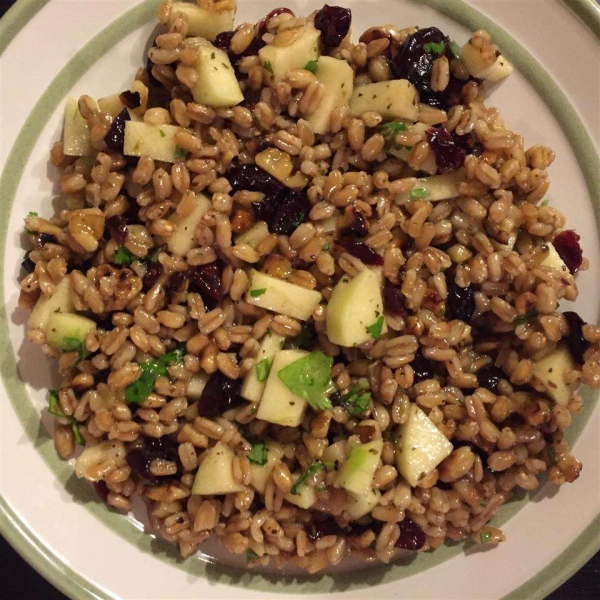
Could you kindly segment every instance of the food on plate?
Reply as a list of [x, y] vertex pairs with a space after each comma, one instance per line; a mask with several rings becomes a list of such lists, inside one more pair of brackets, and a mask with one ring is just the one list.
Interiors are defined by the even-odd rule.
[[61, 189], [58, 212], [30, 213], [24, 220], [32, 242], [23, 264], [20, 305], [31, 310], [27, 336], [58, 364], [63, 384], [49, 392], [49, 412], [56, 417], [54, 440], [61, 458], [74, 458], [75, 475], [92, 483], [111, 508], [128, 512], [136, 495], [146, 499], [151, 529], [190, 557], [211, 537], [252, 565], [293, 565], [313, 573], [352, 556], [389, 563], [398, 552], [434, 550], [448, 540], [503, 541], [503, 533], [489, 522], [516, 489], [535, 490], [543, 476], [556, 485], [576, 480], [582, 468], [562, 436], [583, 404], [578, 385], [600, 386], [600, 329], [565, 307], [578, 296], [576, 274], [587, 269], [578, 235], [547, 198], [554, 152], [543, 144], [544, 131], [531, 147], [485, 102], [488, 86], [508, 76], [513, 68], [484, 30], [456, 43], [435, 27], [404, 23], [376, 25], [357, 35], [349, 8], [326, 5], [306, 16], [278, 7], [258, 22], [235, 25], [233, 0], [165, 1], [157, 11], [162, 25], [129, 90], [108, 89], [98, 101], [86, 95], [66, 101], [63, 137], [51, 150], [54, 176]]

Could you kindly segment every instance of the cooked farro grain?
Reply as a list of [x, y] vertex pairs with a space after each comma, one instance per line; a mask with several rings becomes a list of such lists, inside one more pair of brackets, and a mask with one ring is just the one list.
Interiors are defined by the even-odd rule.
[[[190, 32], [187, 15], [171, 19], [172, 0], [157, 9], [163, 27], [148, 55], [148, 65], [121, 100], [129, 108], [116, 117], [113, 99], [79, 98], [77, 117], [89, 128], [86, 149], [75, 148], [68, 132], [51, 150], [66, 207], [49, 220], [32, 213], [25, 220], [34, 245], [26, 258], [19, 305], [33, 309], [27, 336], [57, 360], [63, 384], [49, 395], [57, 453], [66, 460], [85, 444], [75, 466], [77, 476], [106, 483], [106, 503], [127, 512], [136, 493], [146, 496], [152, 528], [190, 557], [211, 534], [232, 553], [246, 553], [252, 565], [300, 566], [312, 574], [353, 554], [388, 564], [399, 550], [435, 550], [446, 538], [496, 544], [504, 540], [503, 532], [488, 524], [515, 489], [534, 490], [544, 472], [555, 485], [574, 481], [582, 470], [562, 436], [582, 404], [578, 384], [600, 387], [600, 329], [558, 306], [577, 297], [576, 272], [587, 268], [574, 231], [563, 231], [566, 218], [544, 200], [555, 152], [540, 143], [527, 148], [522, 137], [506, 128], [498, 110], [484, 105], [486, 73], [499, 79], [511, 70], [486, 32], [478, 30], [459, 52], [438, 29], [372, 27], [354, 44], [348, 35], [334, 43], [330, 33], [317, 43], [317, 52], [287, 73], [268, 59], [327, 20], [327, 10], [301, 19], [288, 12], [217, 35], [226, 84], [212, 97], [201, 65], [218, 51]], [[414, 93], [409, 107], [400, 93], [384, 102], [374, 94], [366, 110], [357, 86], [402, 80], [412, 67], [401, 60], [406, 42], [430, 57], [424, 78], [403, 82]], [[347, 73], [344, 94], [332, 93], [330, 72]], [[235, 10], [234, 1], [197, 3], [214, 12]]]

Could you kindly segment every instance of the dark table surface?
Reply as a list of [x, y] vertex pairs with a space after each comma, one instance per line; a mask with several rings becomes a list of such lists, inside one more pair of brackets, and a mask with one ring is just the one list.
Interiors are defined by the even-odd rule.
[[[10, 546], [4, 539], [0, 536], [0, 578], [2, 590], [1, 597], [10, 600], [24, 597], [37, 600], [66, 600], [65, 596], [55, 589], [31, 568]], [[589, 600], [595, 598], [600, 598], [600, 553], [598, 553], [578, 572], [569, 580], [549, 596], [547, 600], [584, 599]], [[16, 0], [0, 0], [0, 17], [14, 4]]]

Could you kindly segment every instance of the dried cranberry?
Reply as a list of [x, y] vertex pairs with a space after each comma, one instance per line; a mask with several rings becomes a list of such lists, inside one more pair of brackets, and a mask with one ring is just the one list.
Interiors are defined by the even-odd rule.
[[413, 370], [413, 384], [415, 384], [425, 380], [433, 379], [435, 377], [435, 373], [433, 363], [422, 355], [421, 351], [418, 351], [415, 355], [415, 357], [410, 364]]
[[162, 86], [161, 82], [151, 73], [155, 65], [155, 63], [151, 61], [151, 59], [147, 57], [146, 66], [145, 70], [147, 74], [150, 85], [157, 88]]
[[565, 230], [556, 235], [553, 241], [553, 244], [557, 252], [571, 273], [575, 274], [581, 266], [583, 258], [583, 253], [579, 243], [580, 237], [574, 230]]
[[347, 35], [350, 29], [352, 17], [350, 9], [337, 6], [330, 6], [325, 4], [321, 10], [315, 15], [314, 24], [316, 28], [321, 32], [321, 38], [325, 46], [333, 47], [337, 47]]
[[101, 480], [93, 482], [93, 486], [96, 492], [101, 499], [106, 502], [109, 494], [109, 490], [107, 485], [105, 481]]
[[422, 529], [409, 518], [405, 518], [400, 524], [400, 535], [395, 545], [397, 547], [403, 549], [415, 551], [419, 550], [425, 545], [426, 537]]
[[211, 375], [206, 384], [200, 398], [197, 403], [198, 414], [203, 417], [212, 418], [217, 416], [231, 409], [241, 405], [246, 401], [240, 396], [241, 384], [241, 380], [231, 380], [218, 370]]
[[463, 164], [467, 154], [465, 149], [457, 145], [451, 134], [445, 128], [430, 128], [426, 133], [429, 144], [435, 156], [437, 167], [441, 173], [454, 169], [460, 168]]
[[112, 124], [108, 132], [105, 137], [105, 142], [108, 147], [115, 152], [123, 154], [123, 150], [125, 134], [125, 123], [131, 119], [128, 111], [125, 107], [114, 119]]
[[448, 285], [448, 292], [446, 302], [446, 317], [450, 320], [457, 319], [469, 323], [475, 311], [475, 305], [474, 290], [470, 287], [464, 288], [453, 282]]
[[310, 202], [304, 190], [287, 190], [278, 196], [278, 202], [271, 216], [268, 221], [270, 231], [281, 235], [289, 235], [302, 223], [306, 220], [311, 208]]
[[120, 94], [120, 100], [127, 108], [131, 109], [135, 109], [141, 107], [141, 96], [139, 92], [125, 91]]
[[350, 254], [361, 260], [365, 265], [376, 265], [380, 266], [383, 265], [383, 257], [376, 252], [372, 248], [361, 242], [357, 242], [352, 240], [341, 239], [335, 241], [335, 244], [341, 247]]
[[41, 233], [36, 236], [34, 243], [35, 248], [41, 250], [45, 244], [52, 243], [57, 243], [57, 238], [53, 234], [45, 233]]
[[400, 288], [388, 281], [386, 281], [383, 290], [383, 301], [385, 310], [390, 314], [397, 317], [406, 317], [408, 314], [407, 310], [404, 304], [403, 297]]
[[569, 333], [566, 339], [567, 339], [568, 346], [573, 359], [577, 364], [582, 365], [584, 364], [584, 354], [591, 344], [584, 338], [582, 329], [586, 323], [577, 313], [570, 311], [562, 313], [569, 325]]
[[23, 262], [22, 260], [21, 266], [27, 273], [31, 273], [34, 271], [35, 267], [35, 263], [31, 260], [29, 251], [27, 252], [24, 257]]
[[500, 369], [494, 366], [489, 366], [479, 370], [476, 374], [478, 386], [493, 392], [498, 392], [498, 385], [501, 379], [506, 379], [504, 372]]
[[273, 212], [277, 201], [277, 196], [285, 188], [279, 181], [254, 164], [238, 164], [233, 166], [227, 171], [226, 175], [233, 192], [244, 190], [260, 192], [266, 195], [262, 202], [257, 202], [253, 203], [253, 208], [256, 218], [262, 220], [267, 220]]
[[368, 524], [349, 523], [346, 527], [341, 527], [332, 516], [319, 521], [317, 514], [316, 517], [312, 519], [306, 527], [307, 538], [314, 543], [323, 537], [331, 535], [346, 537], [355, 537], [368, 530], [377, 530], [378, 527], [376, 523]]
[[483, 152], [483, 147], [481, 143], [475, 141], [475, 136], [471, 133], [460, 135], [453, 133], [452, 138], [455, 144], [460, 147], [464, 149], [467, 155], [473, 154], [474, 156], [479, 157]]
[[350, 205], [344, 212], [344, 218], [347, 224], [340, 230], [341, 235], [346, 236], [364, 237], [368, 234], [369, 228], [369, 222], [365, 214], [359, 209]]
[[292, 10], [284, 7], [280, 7], [272, 10], [259, 22], [257, 30], [257, 36], [260, 40], [268, 31], [267, 28], [270, 20], [278, 15], [287, 13], [295, 16]]
[[127, 219], [122, 215], [115, 215], [110, 217], [106, 221], [106, 228], [113, 240], [119, 244], [124, 244], [128, 236]]
[[[419, 90], [421, 102], [443, 109], [447, 109], [447, 93], [436, 93], [431, 88], [431, 72], [435, 61], [443, 53], [450, 61], [453, 57], [450, 45], [450, 40], [438, 29], [433, 27], [418, 30], [407, 38], [392, 63], [392, 70], [395, 77], [399, 79], [407, 79]], [[443, 43], [443, 50], [441, 54], [435, 52], [428, 46], [426, 51], [426, 44], [438, 45]], [[451, 75], [451, 82], [455, 78]]]
[[222, 302], [223, 296], [221, 283], [222, 265], [218, 260], [214, 262], [206, 265], [195, 266], [189, 269], [188, 274], [190, 281], [190, 290], [201, 294], [206, 302], [205, 295], [217, 302]]
[[[178, 444], [168, 437], [156, 438], [142, 437], [142, 445], [129, 451], [126, 456], [126, 460], [132, 471], [141, 481], [150, 486], [156, 486], [176, 480], [181, 474], [181, 466], [178, 451]], [[160, 476], [153, 475], [150, 470], [151, 465], [154, 460], [163, 460], [175, 462], [178, 468], [176, 475]]]
[[187, 272], [179, 271], [172, 274], [168, 282], [168, 290], [178, 293], [184, 292], [188, 281]]
[[158, 262], [151, 262], [151, 261], [147, 263], [147, 269], [142, 281], [142, 288], [144, 292], [149, 291], [156, 283], [164, 271], [163, 266]]
[[218, 34], [213, 42], [214, 46], [228, 53], [231, 40], [235, 32], [233, 31], [226, 31]]

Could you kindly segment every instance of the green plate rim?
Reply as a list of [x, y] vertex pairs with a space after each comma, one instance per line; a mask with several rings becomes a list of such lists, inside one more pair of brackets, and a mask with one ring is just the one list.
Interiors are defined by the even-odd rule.
[[[486, 28], [500, 44], [509, 58], [543, 98], [561, 125], [572, 146], [580, 149], [577, 155], [586, 157], [580, 163], [599, 222], [600, 183], [595, 175], [600, 171], [600, 164], [595, 148], [577, 114], [564, 94], [527, 51], [508, 34], [462, 0], [420, 0], [420, 3], [433, 8], [471, 29]], [[35, 138], [67, 91], [93, 63], [109, 49], [109, 39], [115, 41], [132, 32], [151, 18], [157, 0], [146, 0], [110, 24], [84, 47], [59, 73], [35, 106], [19, 134], [20, 144], [11, 150], [0, 183], [4, 195], [1, 212], [8, 216], [29, 153], [26, 149]], [[51, 548], [44, 544], [5, 499], [0, 496], [0, 531], [9, 542], [32, 566], [61, 591], [72, 598], [93, 600], [116, 597], [78, 574], [56, 556]], [[600, 547], [599, 516], [555, 560], [510, 594], [506, 598], [543, 598], [580, 568]], [[17, 413], [28, 436], [35, 441], [44, 460], [61, 481], [69, 485], [70, 468], [56, 459], [51, 460], [52, 442], [37, 439], [39, 415], [28, 399], [22, 383], [16, 375], [16, 362], [12, 351], [1, 367], [1, 374]], [[288, 577], [249, 576], [240, 570], [199, 562], [203, 567], [203, 574], [220, 582], [254, 586], [256, 578], [260, 579], [259, 589], [274, 591], [283, 578], [287, 583], [284, 591], [297, 593], [323, 591], [323, 580], [329, 580], [330, 590], [349, 589], [354, 585], [342, 586], [331, 577], [303, 577], [290, 586]], [[24, 26], [47, 4], [49, 0], [19, 0], [0, 21], [0, 55]], [[600, 10], [592, 0], [563, 0], [566, 5], [600, 38]], [[402, 577], [413, 574], [415, 565], [382, 567], [360, 572], [361, 585], [372, 585], [397, 579], [385, 577], [385, 573], [402, 569]], [[115, 516], [93, 500], [93, 494], [77, 489], [78, 499], [98, 517], [100, 512]], [[5, 307], [1, 307], [0, 343], [9, 346]], [[442, 548], [436, 552], [436, 565], [459, 553], [455, 548]], [[4, 270], [7, 218], [2, 220], [0, 270]], [[574, 437], [580, 433], [592, 409], [591, 394], [587, 394], [587, 417], [579, 418]], [[500, 520], [505, 521], [515, 514], [524, 500], [506, 509]], [[148, 542], [150, 537], [138, 531], [139, 537]], [[164, 554], [165, 549], [159, 542], [157, 550]], [[46, 113], [46, 118], [38, 118], [38, 113]], [[0, 279], [0, 292], [3, 292], [3, 279]]]

